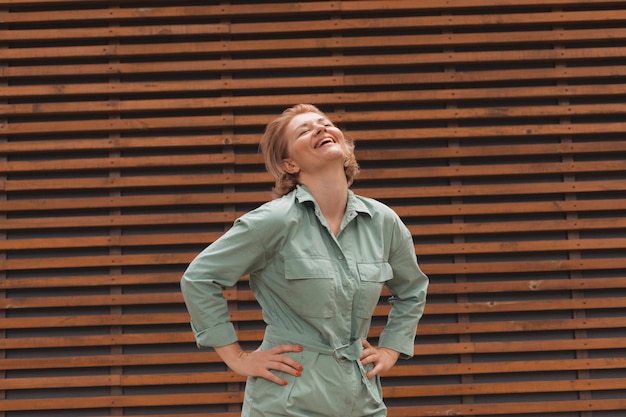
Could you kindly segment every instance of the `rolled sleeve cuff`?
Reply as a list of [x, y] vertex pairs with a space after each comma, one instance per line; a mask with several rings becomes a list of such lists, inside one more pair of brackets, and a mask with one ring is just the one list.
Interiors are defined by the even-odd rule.
[[232, 323], [224, 323], [211, 328], [199, 331], [196, 329], [192, 322], [191, 326], [194, 333], [197, 345], [200, 348], [214, 347], [224, 346], [238, 341], [237, 335], [234, 327]]
[[381, 335], [379, 340], [378, 347], [382, 347], [391, 349], [396, 351], [400, 353], [399, 358], [404, 359], [408, 359], [414, 356], [414, 350], [415, 336], [409, 336], [396, 333], [392, 333], [383, 331]]

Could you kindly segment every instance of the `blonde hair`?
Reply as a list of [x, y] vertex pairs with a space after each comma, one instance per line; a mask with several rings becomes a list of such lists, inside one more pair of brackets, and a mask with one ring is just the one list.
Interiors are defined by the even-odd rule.
[[[273, 189], [273, 193], [274, 197], [281, 197], [287, 194], [296, 188], [298, 181], [297, 175], [291, 174], [285, 171], [283, 165], [283, 159], [288, 158], [288, 140], [285, 135], [285, 130], [287, 126], [296, 115], [312, 112], [328, 117], [315, 106], [310, 104], [298, 104], [283, 111], [281, 115], [269, 123], [266, 127], [265, 132], [261, 139], [260, 147], [264, 157], [266, 169], [275, 178], [275, 185]], [[344, 169], [348, 185], [352, 184], [354, 177], [359, 173], [359, 167], [354, 154], [354, 142], [346, 138], [347, 155], [344, 164]]]

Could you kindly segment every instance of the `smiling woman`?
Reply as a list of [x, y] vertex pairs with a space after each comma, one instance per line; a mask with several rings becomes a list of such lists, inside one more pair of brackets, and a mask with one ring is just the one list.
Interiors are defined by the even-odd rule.
[[[275, 180], [274, 194], [279, 197], [291, 192], [299, 182], [296, 173], [288, 171], [285, 161], [293, 150], [293, 144], [302, 136], [309, 140], [313, 139], [319, 141], [323, 139], [328, 139], [341, 145], [344, 151], [343, 169], [349, 186], [360, 170], [354, 154], [354, 144], [352, 140], [345, 138], [340, 129], [336, 128], [327, 116], [315, 106], [310, 104], [299, 104], [285, 110], [280, 116], [268, 124], [261, 140], [261, 148], [264, 154], [266, 168], [273, 176]], [[314, 142], [313, 146], [320, 144]], [[312, 132], [316, 127], [316, 131]]]
[[[418, 267], [411, 234], [395, 212], [379, 201], [355, 195], [349, 188], [358, 170], [353, 143], [315, 106], [301, 104], [288, 109], [268, 125], [261, 142], [267, 168], [275, 177], [277, 198], [237, 219], [231, 229], [196, 257], [184, 273], [181, 286], [198, 346], [211, 346], [233, 371], [248, 377], [242, 415], [248, 417], [288, 415], [359, 417], [383, 417], [387, 415], [380, 383], [380, 373], [391, 369], [399, 359], [413, 356], [416, 328], [424, 309], [428, 279]], [[241, 350], [221, 289], [234, 285], [244, 274], [249, 274], [251, 288], [263, 311], [266, 330], [262, 346], [251, 352]], [[373, 313], [385, 284], [391, 293], [389, 318], [375, 348], [367, 340]]]

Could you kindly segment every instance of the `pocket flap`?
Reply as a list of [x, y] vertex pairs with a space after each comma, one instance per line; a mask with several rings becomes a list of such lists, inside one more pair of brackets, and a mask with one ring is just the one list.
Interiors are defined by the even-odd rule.
[[329, 259], [321, 258], [291, 258], [285, 260], [285, 279], [289, 280], [306, 279], [331, 279], [335, 275], [332, 263]]
[[386, 262], [378, 262], [374, 263], [358, 263], [357, 265], [359, 276], [362, 281], [373, 282], [384, 282], [390, 280], [393, 276], [393, 272], [390, 264]]

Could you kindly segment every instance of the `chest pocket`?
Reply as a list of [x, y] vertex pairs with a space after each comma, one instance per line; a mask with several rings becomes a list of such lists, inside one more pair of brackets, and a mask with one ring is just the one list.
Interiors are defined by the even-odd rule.
[[384, 283], [393, 277], [393, 272], [390, 264], [386, 262], [379, 262], [375, 263], [358, 263], [357, 267], [359, 275], [360, 285], [354, 307], [356, 316], [363, 318], [369, 318], [371, 317], [378, 302]]
[[323, 258], [291, 258], [285, 260], [285, 277], [287, 288], [287, 295], [286, 304], [295, 312], [302, 317], [325, 318], [333, 317], [336, 297], [335, 292], [335, 273], [331, 260]]

